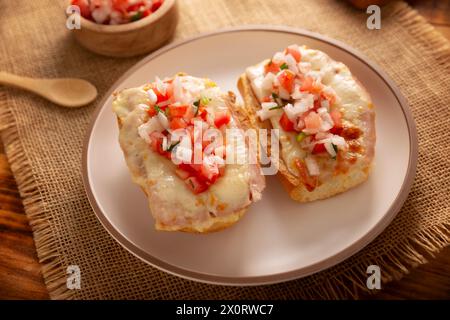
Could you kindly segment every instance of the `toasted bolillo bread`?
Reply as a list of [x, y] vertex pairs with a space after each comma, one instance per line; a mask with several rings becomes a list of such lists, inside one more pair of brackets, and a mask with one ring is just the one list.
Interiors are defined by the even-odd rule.
[[120, 129], [119, 141], [134, 182], [140, 186], [148, 197], [148, 203], [155, 222], [155, 228], [159, 230], [204, 233], [223, 229], [238, 221], [252, 202], [260, 199], [265, 183], [258, 164], [239, 164], [226, 162], [227, 142], [215, 145], [211, 142], [217, 138], [206, 140], [206, 132], [222, 133], [227, 129], [240, 127], [239, 120], [232, 113], [239, 108], [235, 106], [235, 96], [231, 93], [223, 93], [211, 80], [193, 77], [183, 74], [179, 74], [172, 78], [163, 80], [158, 79], [153, 83], [136, 88], [122, 90], [114, 94], [113, 109], [117, 117]]
[[306, 202], [327, 198], [347, 190], [365, 181], [368, 177], [374, 155], [375, 139], [375, 117], [374, 108], [368, 93], [344, 64], [333, 60], [323, 52], [302, 46], [291, 45], [282, 52], [276, 53], [273, 57], [247, 69], [238, 80], [238, 88], [243, 98], [247, 115], [254, 127], [279, 129], [280, 154], [278, 175], [291, 198], [300, 202]]

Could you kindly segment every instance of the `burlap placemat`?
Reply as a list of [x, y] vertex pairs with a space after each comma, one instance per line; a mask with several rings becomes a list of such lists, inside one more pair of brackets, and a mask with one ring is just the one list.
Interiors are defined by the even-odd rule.
[[[179, 2], [181, 18], [175, 38], [180, 39], [203, 32], [233, 25], [256, 24], [274, 24], [305, 28], [339, 39], [360, 50], [377, 63], [395, 80], [410, 103], [418, 128], [420, 151], [417, 176], [408, 200], [394, 221], [379, 237], [363, 250], [339, 265], [309, 277], [277, 285], [243, 288], [206, 285], [184, 280], [159, 271], [143, 263], [126, 251], [110, 237], [97, 220], [87, 200], [81, 179], [81, 158], [83, 139], [96, 104], [77, 110], [65, 110], [32, 95], [18, 90], [2, 88], [0, 112], [1, 135], [30, 220], [45, 281], [51, 297], [56, 299], [75, 298], [89, 299], [108, 298], [303, 298], [320, 297], [331, 298], [355, 296], [365, 287], [367, 265], [374, 264], [381, 266], [383, 282], [399, 278], [410, 268], [426, 262], [426, 257], [435, 254], [450, 242], [450, 214], [448, 196], [450, 192], [450, 108], [450, 44], [403, 2], [395, 3], [382, 9], [382, 30], [369, 31], [366, 27], [367, 14], [353, 9], [341, 1], [190, 0]], [[98, 87], [101, 96], [137, 59], [120, 60], [102, 57], [89, 53], [77, 45], [64, 25], [65, 19], [61, 3], [53, 0], [31, 1], [0, 1], [0, 69], [24, 75], [40, 77], [81, 77], [91, 81]], [[66, 267], [72, 264], [80, 266], [82, 273], [82, 290], [66, 289]]]

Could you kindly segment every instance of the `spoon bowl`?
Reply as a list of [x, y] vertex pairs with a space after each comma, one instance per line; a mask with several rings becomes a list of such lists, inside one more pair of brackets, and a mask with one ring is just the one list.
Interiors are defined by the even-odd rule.
[[48, 80], [49, 81], [48, 85], [49, 89], [47, 99], [59, 105], [67, 107], [80, 107], [88, 104], [94, 100], [97, 96], [97, 90], [92, 84], [87, 81], [80, 79], [62, 78], [64, 79], [60, 79]]

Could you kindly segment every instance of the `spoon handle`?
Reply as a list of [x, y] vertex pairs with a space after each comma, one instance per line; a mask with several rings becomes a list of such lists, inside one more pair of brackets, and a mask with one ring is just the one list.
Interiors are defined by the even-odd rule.
[[40, 93], [38, 89], [39, 87], [36, 79], [34, 79], [26, 77], [19, 76], [2, 71], [0, 71], [0, 84], [17, 87], [37, 93]]

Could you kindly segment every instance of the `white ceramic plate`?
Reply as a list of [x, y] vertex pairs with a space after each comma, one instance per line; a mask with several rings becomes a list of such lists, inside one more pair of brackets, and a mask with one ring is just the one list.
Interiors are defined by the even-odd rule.
[[[123, 76], [113, 87], [99, 107], [86, 141], [83, 164], [85, 186], [92, 206], [103, 225], [122, 246], [144, 261], [167, 272], [198, 281], [234, 285], [251, 285], [280, 282], [309, 275], [334, 265], [360, 250], [377, 236], [392, 220], [406, 198], [414, 177], [417, 157], [417, 138], [414, 124], [406, 102], [394, 84], [383, 72], [354, 50], [341, 43], [303, 30], [281, 28], [252, 27], [235, 29], [205, 35], [165, 47], [144, 59]], [[155, 231], [144, 193], [132, 182], [118, 143], [118, 130], [116, 120], [111, 109], [111, 94], [113, 90], [137, 86], [153, 80], [155, 76], [165, 77], [183, 71], [195, 76], [206, 76], [216, 81], [222, 89], [229, 89], [237, 93], [236, 84], [238, 77], [246, 68], [268, 57], [292, 43], [304, 44], [327, 53], [333, 58], [346, 64], [368, 90], [376, 107], [376, 125], [377, 137], [375, 167], [367, 182], [349, 191], [326, 200], [305, 204], [296, 203], [289, 198], [276, 177], [268, 177], [262, 201], [251, 206], [249, 211], [236, 225], [223, 231], [205, 235], [161, 232]]]

